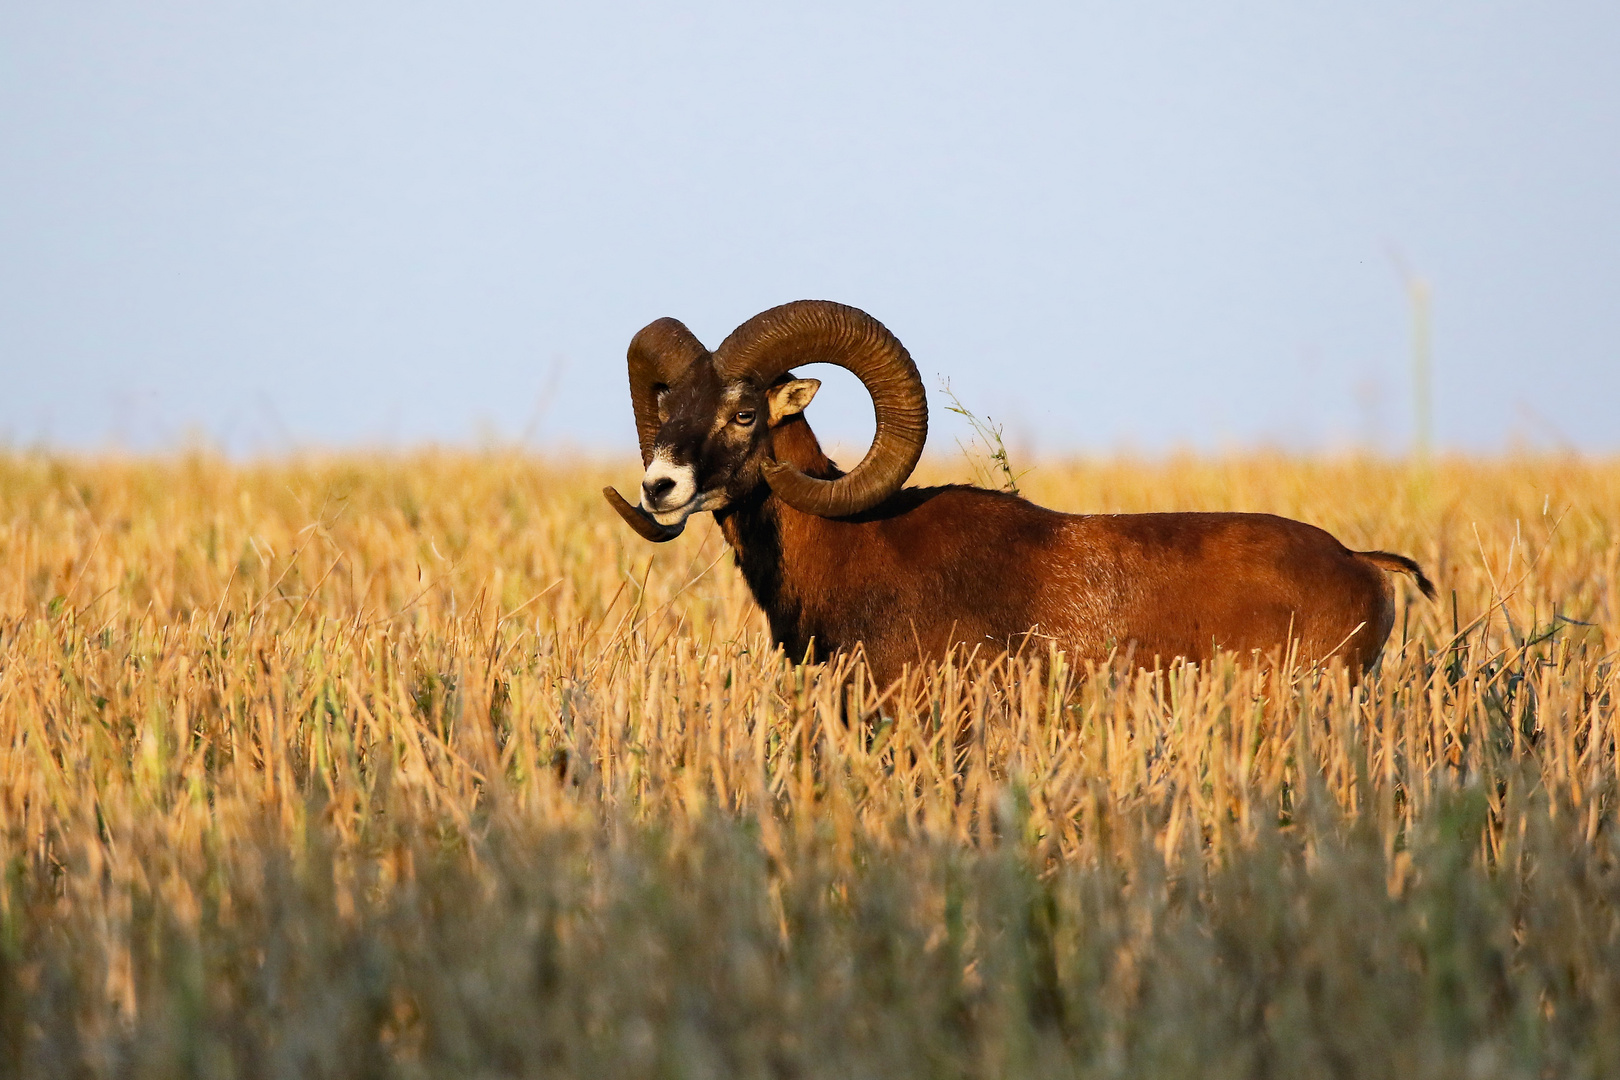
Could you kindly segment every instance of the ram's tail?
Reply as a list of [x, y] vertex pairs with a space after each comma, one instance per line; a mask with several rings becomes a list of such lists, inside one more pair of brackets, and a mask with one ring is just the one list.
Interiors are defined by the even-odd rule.
[[1382, 551], [1362, 551], [1353, 553], [1361, 558], [1386, 571], [1409, 574], [1414, 578], [1418, 587], [1426, 597], [1432, 600], [1436, 598], [1436, 590], [1417, 562], [1405, 556]]

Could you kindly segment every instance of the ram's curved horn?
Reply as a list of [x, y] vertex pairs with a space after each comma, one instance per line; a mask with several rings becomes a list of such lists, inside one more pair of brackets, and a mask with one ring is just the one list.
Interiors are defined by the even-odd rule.
[[864, 458], [848, 475], [829, 481], [812, 479], [790, 465], [774, 461], [765, 464], [764, 474], [773, 491], [791, 506], [805, 512], [828, 517], [847, 516], [868, 510], [897, 491], [914, 469], [926, 441], [927, 421], [926, 397], [921, 379], [906, 349], [881, 323], [859, 309], [828, 301], [797, 301], [765, 311], [739, 326], [718, 349], [713, 360], [722, 379], [752, 376], [765, 386], [795, 366], [822, 361], [846, 368], [859, 378], [873, 399], [876, 416], [875, 440]]
[[[630, 389], [643, 467], [650, 463], [653, 447], [660, 425], [657, 404], [658, 395], [681, 375], [692, 363], [710, 356], [709, 352], [683, 323], [667, 316], [650, 324], [634, 335], [627, 354]], [[652, 542], [666, 542], [681, 534], [684, 526], [664, 527], [643, 510], [627, 501], [614, 488], [606, 487], [603, 493], [612, 508], [639, 535]]]
[[627, 353], [630, 390], [644, 468], [651, 460], [652, 448], [660, 426], [657, 405], [658, 394], [670, 385], [695, 361], [710, 357], [709, 352], [684, 324], [673, 318], [666, 317], [649, 324], [634, 336]]

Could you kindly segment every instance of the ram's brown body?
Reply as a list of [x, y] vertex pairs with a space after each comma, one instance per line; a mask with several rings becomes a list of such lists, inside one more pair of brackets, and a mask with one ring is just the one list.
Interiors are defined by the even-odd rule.
[[[940, 659], [954, 646], [980, 647], [981, 656], [1053, 641], [1074, 660], [1102, 660], [1112, 651], [1133, 648], [1138, 662], [1209, 659], [1216, 649], [1272, 651], [1293, 639], [1305, 661], [1340, 659], [1357, 674], [1376, 658], [1394, 622], [1393, 590], [1384, 569], [1406, 560], [1380, 553], [1352, 553], [1325, 531], [1303, 523], [1265, 514], [1193, 513], [1069, 516], [1010, 495], [961, 486], [905, 489], [853, 519], [826, 518], [794, 510], [761, 485], [757, 498], [720, 514], [724, 534], [777, 639], [791, 655], [826, 655], [862, 644], [875, 679], [887, 684], [907, 665]], [[775, 430], [775, 456], [818, 478], [838, 475], [801, 417]]]

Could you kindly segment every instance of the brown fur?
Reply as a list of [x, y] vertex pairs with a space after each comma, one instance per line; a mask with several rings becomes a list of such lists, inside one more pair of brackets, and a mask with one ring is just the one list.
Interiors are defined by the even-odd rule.
[[[761, 484], [716, 515], [777, 641], [794, 657], [829, 655], [862, 644], [875, 680], [887, 685], [909, 664], [937, 660], [959, 645], [991, 655], [1050, 638], [1075, 661], [1105, 659], [1112, 651], [1133, 648], [1138, 661], [1207, 660], [1216, 649], [1269, 651], [1296, 642], [1300, 658], [1309, 662], [1341, 660], [1356, 676], [1376, 659], [1394, 623], [1393, 591], [1385, 570], [1410, 573], [1431, 597], [1432, 587], [1412, 560], [1382, 552], [1352, 553], [1323, 529], [1266, 514], [1198, 513], [1069, 516], [1010, 495], [963, 486], [904, 489], [865, 514], [840, 520], [794, 511]], [[817, 478], [839, 476], [801, 415], [773, 430], [774, 456]]]

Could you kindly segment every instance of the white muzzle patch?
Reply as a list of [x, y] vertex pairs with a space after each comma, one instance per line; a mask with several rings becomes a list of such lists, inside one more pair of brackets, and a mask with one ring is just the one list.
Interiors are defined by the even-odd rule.
[[660, 524], [668, 526], [680, 525], [691, 513], [698, 511], [695, 469], [690, 465], [678, 465], [672, 462], [666, 451], [659, 450], [645, 470], [641, 493], [641, 506]]

